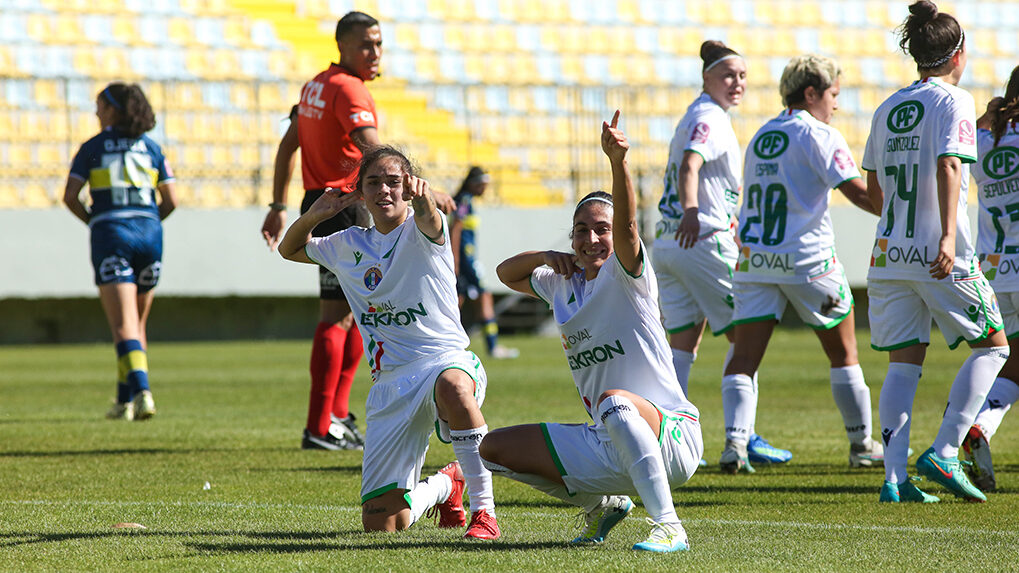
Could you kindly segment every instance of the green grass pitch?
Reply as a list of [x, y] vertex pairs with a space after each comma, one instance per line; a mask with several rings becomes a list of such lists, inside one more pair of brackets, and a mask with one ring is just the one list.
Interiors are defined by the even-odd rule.
[[[0, 571], [272, 570], [429, 571], [657, 571], [661, 570], [792, 571], [1015, 570], [1019, 561], [1019, 421], [1007, 418], [993, 442], [999, 487], [986, 504], [966, 504], [926, 481], [921, 487], [944, 498], [934, 506], [877, 504], [881, 469], [850, 470], [847, 463], [848, 446], [829, 389], [827, 364], [811, 331], [778, 329], [761, 370], [758, 430], [775, 444], [793, 450], [795, 459], [783, 467], [760, 467], [755, 475], [723, 476], [715, 466], [724, 441], [719, 386], [725, 339], [706, 339], [693, 370], [691, 397], [701, 410], [708, 465], [673, 494], [691, 541], [690, 553], [666, 555], [635, 554], [628, 548], [649, 532], [640, 505], [599, 548], [572, 548], [566, 544], [576, 533], [573, 509], [509, 480], [496, 478], [495, 492], [502, 539], [492, 543], [467, 542], [425, 520], [399, 535], [361, 533], [358, 505], [360, 453], [299, 450], [306, 405], [309, 342], [153, 343], [148, 357], [159, 414], [149, 422], [113, 422], [102, 418], [113, 393], [114, 352], [111, 345], [0, 347]], [[504, 336], [505, 343], [523, 350], [520, 360], [485, 362], [490, 381], [484, 412], [491, 428], [536, 421], [586, 421], [557, 339]], [[968, 351], [949, 352], [936, 332], [914, 409], [913, 448], [920, 453], [934, 438], [951, 381]], [[887, 356], [869, 350], [866, 332], [860, 332], [860, 348], [875, 411]], [[453, 458], [452, 449], [433, 438], [425, 471], [432, 472]], [[361, 414], [369, 383], [363, 366], [351, 397], [355, 412]], [[118, 522], [141, 522], [145, 530], [113, 530]]]

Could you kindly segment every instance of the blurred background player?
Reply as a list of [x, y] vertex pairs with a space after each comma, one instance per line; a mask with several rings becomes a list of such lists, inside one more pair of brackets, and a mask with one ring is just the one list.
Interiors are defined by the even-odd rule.
[[450, 228], [451, 243], [457, 272], [457, 287], [459, 303], [462, 307], [466, 299], [477, 305], [475, 311], [481, 316], [487, 352], [490, 357], [498, 359], [516, 358], [519, 354], [518, 349], [505, 347], [498, 344], [498, 326], [495, 315], [492, 293], [483, 286], [483, 271], [477, 257], [477, 233], [480, 222], [479, 217], [474, 213], [473, 198], [483, 196], [490, 182], [490, 177], [480, 166], [472, 166], [454, 197], [455, 209], [452, 214]]
[[869, 312], [873, 349], [889, 352], [889, 367], [880, 394], [879, 411], [885, 448], [885, 480], [878, 499], [883, 502], [936, 502], [940, 499], [922, 492], [908, 479], [907, 464], [912, 408], [934, 319], [951, 349], [966, 340], [972, 350], [953, 381], [939, 431], [932, 444], [916, 461], [917, 472], [968, 501], [986, 501], [984, 494], [970, 482], [957, 455], [992, 384], [1010, 353], [995, 295], [981, 271], [970, 238], [966, 209], [969, 179], [968, 163], [974, 163], [977, 154], [974, 100], [970, 94], [957, 86], [967, 61], [964, 32], [955, 17], [939, 11], [932, 2], [922, 0], [909, 6], [910, 14], [900, 28], [900, 47], [915, 60], [921, 79], [893, 94], [878, 107], [873, 119], [863, 161], [873, 205], [882, 205], [868, 276]]
[[[487, 375], [478, 357], [466, 349], [470, 341], [460, 322], [448, 228], [427, 182], [416, 177], [409, 159], [392, 147], [380, 146], [365, 153], [353, 194], [329, 189], [291, 226], [280, 245], [280, 254], [293, 261], [325, 265], [334, 272], [348, 294], [368, 338], [365, 347], [374, 383], [366, 402], [366, 432], [361, 495], [363, 524], [366, 531], [390, 531], [406, 529], [432, 507], [437, 507], [440, 527], [462, 527], [467, 520], [461, 501], [465, 484], [471, 500], [472, 518], [464, 537], [476, 539], [497, 539], [500, 535], [494, 511], [491, 473], [482, 464], [478, 448], [488, 429], [480, 409], [487, 389]], [[352, 227], [319, 239], [311, 236], [313, 228], [356, 201], [365, 203], [375, 222], [370, 228]], [[445, 443], [451, 443], [457, 460], [432, 477], [418, 483], [433, 428]]]
[[[118, 366], [116, 402], [106, 416], [112, 419], [145, 420], [157, 413], [148, 378], [146, 324], [154, 297], [153, 289], [160, 278], [163, 242], [161, 221], [175, 209], [174, 177], [159, 145], [144, 134], [156, 126], [153, 110], [139, 85], [114, 82], [106, 86], [96, 97], [96, 112], [102, 132], [82, 144], [73, 160], [64, 191], [64, 202], [73, 214], [89, 226], [91, 234], [91, 257], [102, 306], [111, 330], [116, 350]], [[92, 203], [87, 207], [81, 201], [80, 192], [87, 182]]]
[[1013, 193], [997, 191], [1019, 183], [1019, 126], [1019, 66], [1012, 71], [1003, 97], [996, 97], [989, 102], [986, 112], [977, 121], [978, 158], [973, 172], [979, 203], [977, 254], [983, 271], [998, 299], [1010, 348], [1009, 358], [995, 380], [963, 444], [965, 455], [972, 464], [967, 470], [974, 484], [984, 491], [994, 491], [996, 484], [989, 444], [1007, 412], [1019, 397], [1019, 274], [1002, 272], [1005, 268], [1019, 269], [1019, 224], [1013, 225], [1019, 203]]
[[[688, 395], [688, 381], [706, 323], [710, 323], [713, 335], [725, 334], [730, 344], [725, 364], [732, 358], [733, 271], [738, 255], [732, 227], [742, 185], [742, 154], [727, 111], [742, 101], [746, 88], [746, 62], [739, 54], [719, 41], [709, 40], [701, 45], [703, 92], [689, 107], [677, 126], [671, 142], [663, 195], [658, 205], [662, 218], [656, 230], [653, 252], [659, 275], [662, 310], [672, 352], [672, 360], [684, 392]], [[752, 429], [747, 451], [751, 462], [782, 463], [791, 459], [792, 453], [772, 446]], [[723, 400], [734, 392], [722, 379]], [[757, 372], [753, 376], [753, 391], [757, 389]]]
[[[382, 37], [378, 21], [364, 12], [351, 11], [338, 20], [335, 36], [341, 59], [303, 86], [300, 103], [292, 110], [290, 126], [281, 141], [275, 160], [272, 202], [261, 231], [270, 248], [276, 247], [285, 225], [287, 192], [296, 153], [300, 149], [305, 195], [300, 209], [303, 214], [328, 187], [349, 192], [356, 177], [358, 164], [365, 151], [379, 144], [375, 103], [364, 83], [378, 77], [382, 50]], [[364, 441], [349, 407], [349, 395], [358, 364], [363, 354], [361, 337], [344, 295], [334, 275], [324, 267], [319, 267], [320, 297], [319, 322], [314, 335], [310, 362], [311, 384], [308, 412], [302, 443], [304, 449], [362, 449]], [[371, 220], [362, 202], [356, 202], [314, 229], [314, 236], [326, 236], [354, 225], [368, 227]]]
[[745, 444], [756, 415], [757, 398], [752, 377], [762, 362], [771, 334], [790, 302], [803, 321], [813, 328], [830, 362], [830, 381], [833, 398], [840, 411], [850, 443], [849, 464], [854, 467], [875, 465], [882, 462], [882, 446], [871, 439], [871, 396], [858, 360], [852, 294], [843, 268], [834, 250], [835, 239], [829, 212], [831, 189], [838, 188], [853, 204], [870, 213], [876, 213], [844, 137], [829, 124], [838, 104], [841, 70], [832, 59], [809, 55], [793, 58], [785, 68], [778, 87], [786, 109], [759, 129], [748, 146], [744, 174], [745, 198], [740, 215], [741, 250], [735, 274], [734, 299], [735, 342], [732, 359], [726, 367], [723, 387], [735, 389], [731, 395], [722, 394], [726, 427], [726, 445], [719, 463], [724, 471], [735, 473], [744, 468], [753, 471], [746, 459]]
[[611, 529], [625, 518], [634, 505], [625, 494], [639, 493], [653, 525], [650, 535], [632, 549], [662, 553], [688, 550], [688, 537], [677, 515], [670, 490], [686, 482], [697, 469], [703, 448], [697, 408], [688, 400], [676, 378], [660, 319], [656, 276], [638, 234], [636, 200], [626, 161], [629, 142], [618, 124], [618, 110], [610, 123], [602, 123], [601, 146], [612, 167], [612, 195], [597, 190], [583, 198], [575, 209], [571, 234], [574, 253], [524, 251], [498, 265], [499, 278], [511, 289], [547, 302], [552, 307], [575, 384], [594, 425], [545, 423], [514, 426], [493, 431], [482, 443], [483, 458], [492, 470], [582, 509], [586, 526], [573, 544], [601, 544]]

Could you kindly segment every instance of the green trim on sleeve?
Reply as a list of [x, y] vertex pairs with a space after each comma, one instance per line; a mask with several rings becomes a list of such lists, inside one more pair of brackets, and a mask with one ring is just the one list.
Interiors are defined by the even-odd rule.
[[942, 157], [959, 157], [962, 163], [976, 163], [976, 158], [971, 156], [955, 153], [945, 153], [938, 156], [939, 160]]
[[836, 189], [846, 182], [856, 179], [862, 179], [862, 177], [860, 176], [852, 176], [840, 182], [832, 188]]
[[305, 254], [308, 259], [314, 263], [320, 266], [324, 266], [313, 258], [308, 252], [308, 245], [307, 242], [303, 248]]
[[[445, 246], [446, 242], [442, 243], [438, 243], [437, 240], [429, 236], [422, 230], [417, 226], [415, 221], [414, 225], [421, 234], [430, 242], [438, 246]], [[439, 237], [445, 238], [446, 232], [446, 224], [447, 224], [445, 216], [442, 216], [440, 211], [440, 215], [441, 227]]]
[[543, 297], [535, 287], [534, 284], [534, 277], [533, 272], [529, 275], [528, 280], [529, 284], [532, 291], [539, 300], [543, 301], [547, 306], [550, 310], [552, 307], [551, 303]]
[[629, 272], [622, 264], [618, 257], [618, 254], [614, 252], [617, 262], [626, 275], [634, 279], [638, 279], [643, 277], [647, 263], [644, 251], [644, 246], [641, 241], [638, 256], [640, 262], [641, 270], [639, 274], [635, 275]]

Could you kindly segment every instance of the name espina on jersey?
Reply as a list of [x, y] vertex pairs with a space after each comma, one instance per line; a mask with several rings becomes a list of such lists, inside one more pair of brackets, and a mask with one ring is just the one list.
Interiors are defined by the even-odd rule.
[[392, 302], [387, 302], [373, 303], [369, 304], [368, 312], [361, 313], [359, 320], [360, 325], [373, 327], [386, 326], [406, 326], [418, 321], [419, 317], [429, 316], [422, 302], [418, 303], [416, 307], [409, 307], [398, 312]]

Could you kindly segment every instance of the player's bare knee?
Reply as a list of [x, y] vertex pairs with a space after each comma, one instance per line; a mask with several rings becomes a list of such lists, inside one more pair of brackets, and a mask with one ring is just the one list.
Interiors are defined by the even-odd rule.
[[378, 531], [393, 532], [406, 529], [411, 525], [409, 509], [401, 498], [400, 504], [396, 504], [391, 500], [379, 498], [365, 502], [362, 506], [362, 525], [366, 532]]
[[484, 460], [501, 465], [505, 465], [501, 455], [505, 450], [506, 438], [508, 437], [505, 429], [497, 429], [488, 433], [483, 439], [479, 446], [479, 454]]
[[617, 396], [629, 399], [630, 392], [619, 389], [611, 389], [607, 390], [600, 395], [597, 400], [597, 404], [600, 405], [603, 401], [611, 396]]
[[465, 375], [462, 376], [450, 375], [448, 370], [442, 374], [436, 382], [435, 389], [435, 397], [437, 402], [445, 408], [458, 408], [467, 406], [474, 401], [474, 381]]

